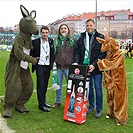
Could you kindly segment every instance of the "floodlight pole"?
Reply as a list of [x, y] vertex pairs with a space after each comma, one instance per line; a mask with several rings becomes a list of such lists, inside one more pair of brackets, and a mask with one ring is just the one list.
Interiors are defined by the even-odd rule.
[[95, 26], [97, 30], [97, 0], [96, 1], [96, 5], [95, 18]]

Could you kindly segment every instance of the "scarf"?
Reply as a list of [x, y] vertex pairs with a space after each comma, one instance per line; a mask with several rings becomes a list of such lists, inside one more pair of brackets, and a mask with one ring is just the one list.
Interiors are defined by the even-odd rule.
[[[69, 38], [69, 46], [71, 46], [71, 48], [74, 44], [74, 39], [70, 36], [71, 37], [65, 36], [65, 37], [61, 35], [57, 36], [59, 37], [56, 37], [54, 45], [54, 53], [56, 53], [56, 49], [57, 45], [61, 44], [61, 48], [62, 47], [64, 46], [64, 42], [68, 39], [66, 38]], [[60, 42], [60, 43], [59, 44], [59, 42]]]
[[91, 37], [91, 38], [89, 36], [87, 31], [86, 34], [86, 38], [85, 51], [83, 64], [88, 65], [90, 65], [90, 42], [93, 40], [91, 39], [93, 35], [94, 35], [96, 31], [95, 29]]

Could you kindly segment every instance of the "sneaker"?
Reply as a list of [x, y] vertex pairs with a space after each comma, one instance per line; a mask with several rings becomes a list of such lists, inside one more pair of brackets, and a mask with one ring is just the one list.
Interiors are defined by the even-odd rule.
[[121, 126], [121, 124], [117, 123], [118, 126]]
[[95, 116], [95, 118], [97, 118], [101, 117], [102, 114], [101, 111], [97, 110]]
[[92, 111], [93, 113], [94, 107], [93, 106], [89, 106], [87, 114], [88, 113], [89, 115]]
[[60, 104], [62, 103], [55, 103], [52, 107], [52, 108], [56, 108], [62, 105]]
[[107, 117], [105, 118], [110, 119], [110, 116], [108, 115], [105, 116]]

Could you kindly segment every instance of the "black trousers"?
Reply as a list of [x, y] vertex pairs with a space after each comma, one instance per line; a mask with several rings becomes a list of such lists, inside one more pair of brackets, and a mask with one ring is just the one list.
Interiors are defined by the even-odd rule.
[[37, 85], [37, 92], [38, 104], [40, 107], [44, 106], [44, 103], [46, 103], [46, 94], [48, 85], [48, 81], [50, 76], [50, 66], [48, 65], [37, 65], [36, 70]]

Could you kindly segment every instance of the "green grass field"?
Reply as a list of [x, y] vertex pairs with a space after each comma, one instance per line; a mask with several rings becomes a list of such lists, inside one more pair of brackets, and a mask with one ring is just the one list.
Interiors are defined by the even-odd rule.
[[[117, 126], [115, 120], [113, 119], [107, 119], [105, 118], [107, 110], [106, 97], [106, 93], [103, 87], [103, 108], [102, 117], [98, 119], [94, 118], [95, 112], [92, 113], [88, 115], [87, 116], [86, 122], [80, 125], [67, 121], [63, 121], [64, 105], [66, 93], [66, 89], [64, 86], [63, 91], [63, 99], [62, 106], [56, 109], [49, 109], [52, 111], [48, 113], [40, 111], [38, 108], [36, 93], [37, 92], [33, 92], [33, 94], [30, 99], [26, 104], [30, 111], [28, 114], [22, 114], [13, 109], [13, 117], [9, 119], [4, 119], [7, 123], [8, 127], [9, 127], [17, 132], [15, 133], [132, 133], [133, 131], [133, 106], [132, 102], [133, 96], [133, 59], [125, 59], [125, 63], [127, 76], [128, 87], [129, 101], [128, 111], [129, 119], [128, 124], [124, 126]], [[10, 52], [6, 51], [0, 51], [0, 96], [3, 96], [4, 94], [5, 89], [4, 84], [4, 73], [7, 60]], [[47, 94], [47, 103], [53, 105], [55, 101], [55, 91], [51, 89], [48, 89]], [[32, 75], [34, 83], [34, 90], [36, 90], [35, 85], [36, 87], [36, 80], [35, 73], [32, 74]], [[0, 101], [0, 112], [2, 112], [2, 104]], [[51, 87], [51, 79], [50, 77], [49, 83], [49, 87]], [[64, 83], [65, 85], [65, 80]]]

